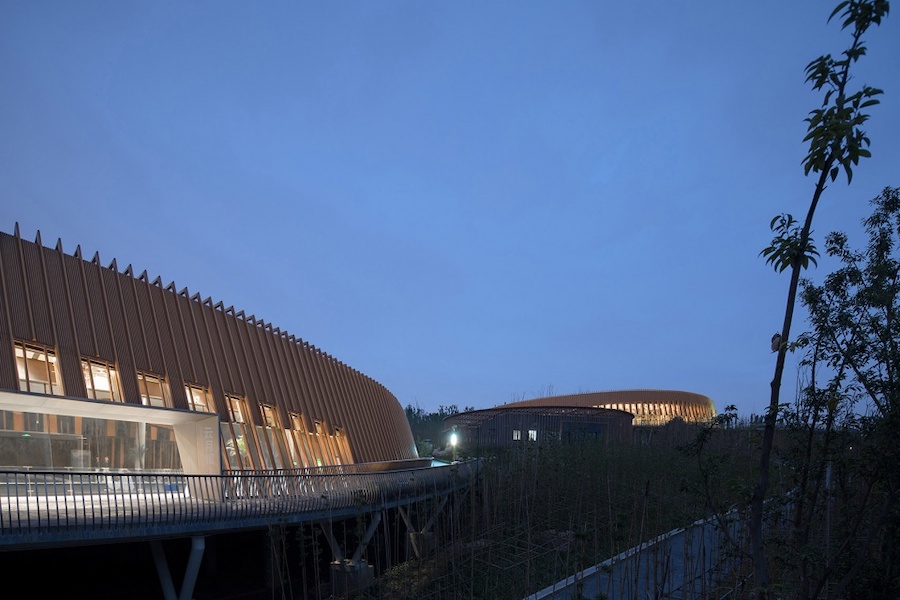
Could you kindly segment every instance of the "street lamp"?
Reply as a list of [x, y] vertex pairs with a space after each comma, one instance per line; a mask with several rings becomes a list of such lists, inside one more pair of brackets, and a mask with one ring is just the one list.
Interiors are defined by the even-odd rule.
[[450, 443], [452, 447], [453, 451], [453, 461], [455, 462], [457, 459], [457, 445], [458, 439], [457, 432], [453, 431], [450, 437]]

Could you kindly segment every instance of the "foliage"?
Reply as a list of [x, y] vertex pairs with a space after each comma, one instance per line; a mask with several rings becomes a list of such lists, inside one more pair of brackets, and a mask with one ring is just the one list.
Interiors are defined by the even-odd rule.
[[771, 264], [778, 273], [798, 262], [802, 269], [807, 269], [810, 263], [817, 267], [817, 258], [819, 254], [810, 238], [804, 245], [801, 241], [802, 229], [792, 215], [784, 214], [771, 219], [770, 228], [776, 235], [769, 246], [759, 253], [766, 258], [766, 264]]
[[812, 224], [816, 209], [829, 180], [834, 182], [842, 170], [850, 184], [854, 168], [861, 158], [869, 157], [869, 139], [863, 128], [869, 117], [866, 111], [877, 103], [881, 90], [866, 85], [853, 92], [850, 87], [852, 66], [867, 52], [863, 37], [870, 27], [879, 25], [889, 12], [889, 2], [885, 0], [844, 0], [835, 7], [827, 21], [839, 17], [842, 30], [849, 30], [851, 37], [850, 46], [836, 58], [829, 53], [811, 61], [806, 68], [806, 80], [815, 92], [822, 93], [821, 105], [808, 113], [806, 142], [810, 145], [803, 162], [805, 175], [817, 174], [811, 200], [802, 227], [789, 213], [774, 218], [770, 224], [775, 236], [771, 244], [760, 253], [778, 272], [789, 270], [791, 275], [776, 362], [760, 451], [758, 473], [751, 499], [750, 539], [754, 570], [754, 582], [759, 599], [769, 596], [769, 580], [763, 526], [766, 498], [769, 491], [770, 466], [777, 417], [780, 406], [780, 392], [786, 353], [792, 346], [790, 336], [801, 271], [815, 262], [816, 251], [810, 240]]
[[[851, 250], [847, 234], [836, 232], [827, 237], [826, 246], [828, 255], [839, 259], [843, 266], [829, 275], [820, 287], [804, 281], [801, 299], [808, 310], [820, 359], [833, 369], [840, 369], [835, 380], [829, 383], [829, 389], [846, 388], [852, 399], [866, 402], [863, 413], [883, 417], [898, 412], [900, 402], [895, 387], [900, 380], [900, 365], [897, 352], [900, 317], [898, 269], [900, 258], [896, 256], [900, 223], [900, 188], [886, 188], [872, 202], [874, 209], [872, 214], [864, 223], [869, 239], [866, 251]], [[851, 381], [845, 384], [845, 377]]]
[[[404, 599], [480, 598], [494, 600], [519, 599], [619, 553], [657, 535], [688, 524], [705, 515], [705, 508], [697, 502], [694, 487], [700, 476], [696, 460], [675, 450], [695, 437], [698, 426], [672, 422], [641, 443], [588, 442], [568, 444], [524, 443], [512, 448], [494, 448], [485, 456], [482, 476], [474, 488], [454, 511], [443, 511], [436, 525], [441, 550], [428, 558], [404, 564], [380, 577], [375, 587], [360, 596], [365, 598]], [[750, 479], [752, 447], [747, 430], [734, 426], [725, 437], [714, 432], [705, 449], [722, 466], [723, 481], [741, 481], [741, 485], [722, 489], [723, 502], [737, 503]]]
[[867, 86], [848, 96], [847, 84], [850, 78], [850, 66], [866, 54], [866, 48], [862, 41], [862, 36], [871, 25], [879, 25], [889, 10], [889, 2], [885, 0], [844, 0], [832, 12], [829, 21], [839, 14], [843, 18], [842, 29], [852, 28], [852, 45], [842, 53], [842, 58], [836, 59], [829, 54], [811, 61], [806, 68], [807, 80], [815, 91], [825, 91], [821, 107], [811, 111], [807, 119], [808, 129], [804, 142], [809, 142], [809, 151], [803, 162], [805, 174], [814, 173], [828, 173], [833, 182], [842, 168], [845, 172], [849, 184], [852, 178], [852, 166], [857, 165], [860, 158], [872, 156], [867, 148], [871, 142], [861, 127], [870, 117], [862, 111], [879, 103], [875, 97], [883, 93], [880, 89]]
[[791, 477], [789, 502], [783, 507], [789, 516], [787, 527], [775, 530], [767, 545], [778, 591], [801, 600], [824, 597], [893, 598], [900, 596], [900, 569], [896, 566], [900, 553], [896, 544], [900, 536], [897, 496], [900, 491], [900, 453], [896, 441], [900, 435], [900, 253], [900, 188], [886, 188], [872, 203], [873, 213], [864, 223], [869, 242], [865, 250], [853, 250], [845, 233], [831, 233], [826, 240], [826, 253], [839, 261], [840, 267], [828, 275], [820, 286], [803, 280], [800, 300], [809, 312], [811, 330], [798, 338], [797, 346], [805, 348], [804, 364], [808, 376], [794, 404], [781, 411], [789, 438], [779, 454]]
[[[429, 413], [420, 407], [409, 404], [405, 409], [406, 415], [420, 456], [428, 456], [432, 454], [433, 450], [443, 448], [449, 443], [444, 431], [444, 419], [461, 412], [456, 403], [448, 406], [440, 405], [437, 412]], [[462, 412], [474, 411], [474, 407], [466, 406]]]

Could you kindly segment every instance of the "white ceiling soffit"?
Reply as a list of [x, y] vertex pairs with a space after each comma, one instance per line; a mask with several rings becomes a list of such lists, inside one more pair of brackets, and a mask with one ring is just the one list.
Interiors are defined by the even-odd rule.
[[93, 400], [33, 393], [0, 390], [0, 410], [28, 412], [80, 417], [108, 419], [123, 421], [170, 425], [183, 424], [201, 421], [217, 416], [213, 413], [208, 413], [166, 408], [150, 407], [134, 404]]

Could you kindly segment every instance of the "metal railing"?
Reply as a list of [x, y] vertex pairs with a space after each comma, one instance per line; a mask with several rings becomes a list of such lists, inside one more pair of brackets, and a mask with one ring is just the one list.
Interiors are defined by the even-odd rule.
[[346, 465], [326, 465], [314, 467], [266, 470], [238, 470], [234, 471], [226, 470], [226, 473], [255, 474], [262, 475], [289, 475], [332, 474], [349, 474], [405, 470], [431, 466], [432, 458], [417, 458], [389, 461], [344, 464]]
[[737, 581], [735, 574], [740, 570], [742, 557], [730, 544], [735, 541], [743, 541], [744, 519], [735, 510], [721, 517], [699, 520], [687, 527], [676, 529], [635, 546], [605, 561], [575, 574], [529, 596], [524, 600], [571, 600], [584, 597], [677, 599], [682, 600], [697, 600], [722, 596], [724, 582]]
[[0, 471], [0, 547], [54, 545], [92, 540], [148, 538], [172, 535], [191, 535], [346, 517], [383, 508], [407, 504], [432, 496], [468, 486], [479, 468], [475, 461], [452, 465], [376, 472], [326, 473], [291, 471], [260, 473], [233, 472], [221, 475], [189, 475], [169, 473], [133, 473], [54, 471], [40, 472]]

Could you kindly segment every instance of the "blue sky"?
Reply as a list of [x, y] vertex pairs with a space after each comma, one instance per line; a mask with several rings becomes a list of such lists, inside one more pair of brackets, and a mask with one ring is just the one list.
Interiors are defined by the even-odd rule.
[[[640, 388], [679, 389], [709, 395], [719, 408], [735, 403], [742, 415], [764, 411], [775, 361], [768, 342], [782, 321], [788, 278], [769, 269], [757, 253], [770, 242], [769, 220], [781, 211], [804, 215], [814, 183], [803, 175], [805, 116], [820, 100], [804, 82], [804, 65], [822, 53], [840, 53], [849, 36], [825, 21], [834, 4], [820, 1], [692, 2], [515, 1], [205, 2], [7, 2], [0, 3], [0, 228], [10, 233], [18, 221], [24, 237], [93, 253], [236, 307], [301, 337], [384, 384], [402, 402], [435, 411], [439, 405], [487, 407], [537, 395]], [[873, 156], [857, 168], [852, 187], [840, 180], [827, 190], [814, 227], [819, 239], [834, 228], [855, 232], [872, 196], [900, 183], [900, 31], [896, 14], [868, 35], [869, 55], [857, 66], [856, 81], [886, 90], [868, 125]], [[794, 396], [797, 358], [792, 357], [782, 398]], [[823, 277], [830, 265], [823, 260], [810, 277]]]

